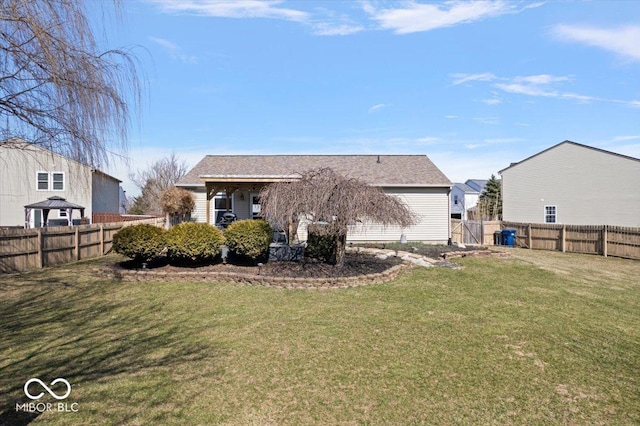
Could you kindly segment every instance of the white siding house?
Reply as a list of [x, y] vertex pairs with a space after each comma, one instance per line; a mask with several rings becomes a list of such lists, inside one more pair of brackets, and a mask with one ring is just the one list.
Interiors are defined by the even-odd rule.
[[508, 221], [528, 223], [553, 223], [577, 225], [614, 225], [640, 228], [640, 159], [618, 154], [569, 141], [565, 141], [500, 171], [502, 178], [503, 220]]
[[[416, 225], [406, 229], [391, 227], [384, 228], [376, 224], [354, 225], [348, 236], [348, 241], [399, 241], [403, 233], [409, 241], [419, 241], [431, 243], [447, 243], [450, 237], [450, 215], [449, 196], [452, 184], [440, 170], [425, 155], [302, 155], [258, 156], [222, 156], [208, 155], [194, 167], [176, 186], [192, 190], [196, 201], [196, 207], [191, 218], [199, 222], [218, 223], [222, 213], [226, 211], [226, 193], [229, 193], [230, 210], [240, 219], [260, 217], [260, 206], [257, 197], [261, 187], [271, 182], [298, 178], [300, 173], [324, 167], [328, 167], [345, 176], [358, 178], [371, 185], [382, 187], [388, 193], [398, 196], [420, 217]], [[306, 228], [303, 223], [298, 230], [298, 240], [306, 241]]]
[[[93, 212], [115, 213], [119, 212], [119, 188], [120, 180], [73, 160], [69, 159], [40, 147], [17, 139], [0, 142], [0, 227], [25, 227], [25, 206], [56, 196], [64, 198], [69, 202], [85, 207], [85, 216], [90, 219]], [[49, 222], [53, 224], [64, 222], [66, 212], [56, 210], [49, 213]], [[42, 226], [42, 213], [38, 209], [29, 216], [29, 227]], [[76, 222], [80, 219], [80, 212], [75, 210], [71, 219]]]

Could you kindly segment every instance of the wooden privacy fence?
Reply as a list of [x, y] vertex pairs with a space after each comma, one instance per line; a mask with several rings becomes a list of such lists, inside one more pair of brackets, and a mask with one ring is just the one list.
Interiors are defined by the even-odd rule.
[[112, 247], [113, 237], [122, 227], [143, 223], [148, 223], [158, 226], [164, 226], [164, 219], [155, 218], [132, 222], [104, 223], [78, 226], [74, 227], [54, 227], [27, 229], [8, 229], [0, 230], [0, 272], [18, 272], [101, 256], [109, 253]]
[[502, 222], [502, 228], [512, 228], [516, 230], [516, 245], [522, 247], [533, 249], [551, 250], [602, 255], [640, 260], [640, 228], [634, 228], [604, 225], [595, 226], [589, 225], [528, 224], [524, 223]]
[[458, 219], [451, 219], [451, 236], [452, 242], [473, 245], [494, 245], [494, 233], [501, 229], [501, 221], [473, 221], [469, 220], [465, 221]]

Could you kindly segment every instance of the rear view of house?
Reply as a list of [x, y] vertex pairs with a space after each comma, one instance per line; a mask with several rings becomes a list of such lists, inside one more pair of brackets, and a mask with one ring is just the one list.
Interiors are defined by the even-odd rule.
[[[400, 197], [419, 217], [419, 223], [405, 230], [394, 227], [385, 228], [372, 223], [354, 225], [348, 236], [349, 241], [399, 241], [403, 233], [408, 240], [435, 243], [446, 243], [450, 236], [449, 194], [452, 185], [448, 178], [424, 155], [251, 155], [223, 156], [209, 155], [204, 158], [175, 185], [193, 191], [196, 199], [196, 211], [191, 215], [195, 220], [212, 224], [219, 223], [225, 211], [233, 212], [238, 219], [261, 218], [258, 194], [263, 186], [273, 182], [299, 178], [300, 174], [313, 169], [330, 168], [342, 175], [359, 179], [371, 185], [381, 187], [388, 193]], [[298, 233], [299, 240], [306, 240], [306, 232], [303, 226]]]
[[612, 225], [632, 227], [640, 227], [640, 159], [611, 152], [568, 141], [556, 145], [500, 171], [502, 178], [503, 220], [511, 222], [534, 223], [552, 223], [578, 225]]

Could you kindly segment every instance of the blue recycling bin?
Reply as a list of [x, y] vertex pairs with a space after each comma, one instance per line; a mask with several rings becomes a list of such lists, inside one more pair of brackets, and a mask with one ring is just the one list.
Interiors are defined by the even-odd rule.
[[511, 246], [511, 247], [515, 246], [516, 229], [510, 228], [506, 228], [501, 231], [501, 244], [507, 246]]

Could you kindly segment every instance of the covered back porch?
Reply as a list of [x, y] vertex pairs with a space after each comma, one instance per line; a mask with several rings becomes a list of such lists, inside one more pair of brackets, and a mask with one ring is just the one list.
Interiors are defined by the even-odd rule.
[[247, 219], [262, 219], [261, 208], [259, 200], [259, 192], [266, 185], [280, 181], [290, 181], [299, 177], [298, 175], [291, 175], [289, 176], [231, 177], [209, 176], [201, 176], [200, 179], [204, 182], [205, 186], [206, 201], [205, 206], [205, 222], [214, 225], [220, 224], [223, 213], [234, 213], [238, 220]]

